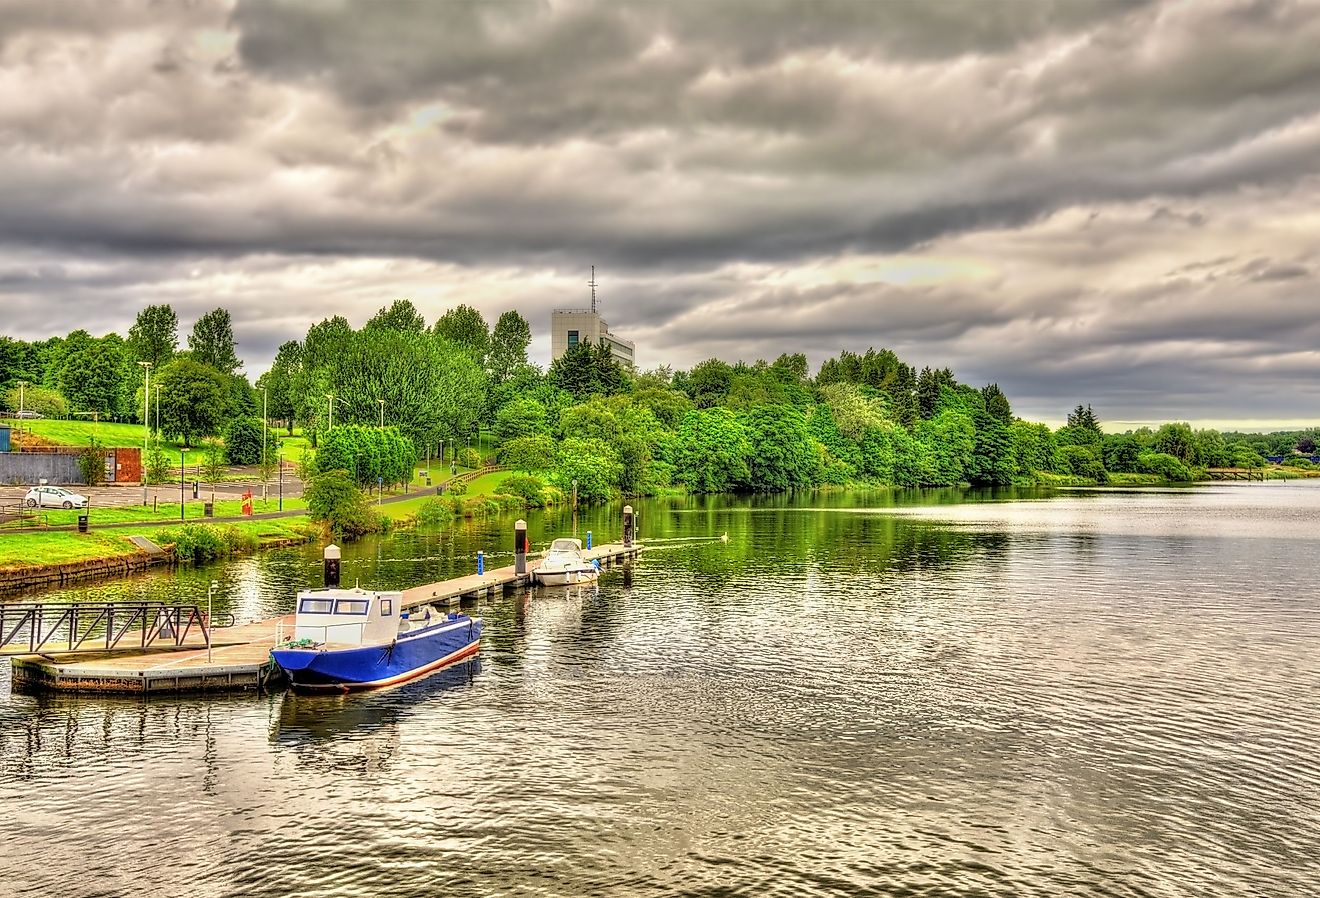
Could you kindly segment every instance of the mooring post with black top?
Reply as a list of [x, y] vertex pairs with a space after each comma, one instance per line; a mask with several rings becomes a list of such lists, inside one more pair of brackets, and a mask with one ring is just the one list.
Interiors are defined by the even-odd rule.
[[624, 548], [629, 548], [632, 546], [634, 533], [634, 511], [631, 505], [625, 505], [623, 509], [623, 535], [622, 539]]
[[323, 552], [324, 577], [324, 587], [329, 588], [337, 588], [340, 584], [340, 566], [341, 552], [338, 546], [330, 543]]
[[520, 576], [525, 575], [527, 571], [527, 524], [526, 520], [518, 519], [514, 525], [514, 543], [515, 573]]

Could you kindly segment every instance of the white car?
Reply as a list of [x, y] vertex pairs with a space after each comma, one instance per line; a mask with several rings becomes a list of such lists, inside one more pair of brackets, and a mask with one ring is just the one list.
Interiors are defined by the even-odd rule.
[[88, 503], [87, 497], [81, 495], [59, 487], [45, 486], [39, 486], [29, 490], [25, 497], [25, 504], [29, 507], [61, 507], [66, 509], [79, 508], [85, 508]]

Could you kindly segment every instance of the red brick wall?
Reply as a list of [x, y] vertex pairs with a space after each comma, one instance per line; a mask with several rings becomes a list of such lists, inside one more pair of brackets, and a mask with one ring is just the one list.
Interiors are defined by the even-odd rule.
[[141, 482], [143, 478], [143, 471], [141, 453], [141, 449], [134, 447], [118, 447], [113, 450], [115, 455], [116, 471], [115, 483], [134, 483]]

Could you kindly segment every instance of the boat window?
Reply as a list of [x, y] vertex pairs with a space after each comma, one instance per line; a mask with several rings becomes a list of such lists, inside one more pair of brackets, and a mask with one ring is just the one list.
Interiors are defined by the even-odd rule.
[[381, 599], [381, 616], [387, 617], [392, 616], [392, 599]]
[[335, 614], [349, 614], [366, 615], [368, 611], [369, 600], [361, 599], [340, 599], [335, 604]]
[[305, 613], [331, 613], [333, 605], [332, 601], [328, 599], [324, 599], [304, 598], [300, 604], [299, 611]]

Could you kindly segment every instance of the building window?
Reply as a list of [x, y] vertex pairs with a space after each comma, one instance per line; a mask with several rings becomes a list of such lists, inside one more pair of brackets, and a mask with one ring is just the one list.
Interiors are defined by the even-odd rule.
[[570, 330], [568, 333], [568, 346], [573, 347], [579, 345], [579, 331], [575, 330]]

